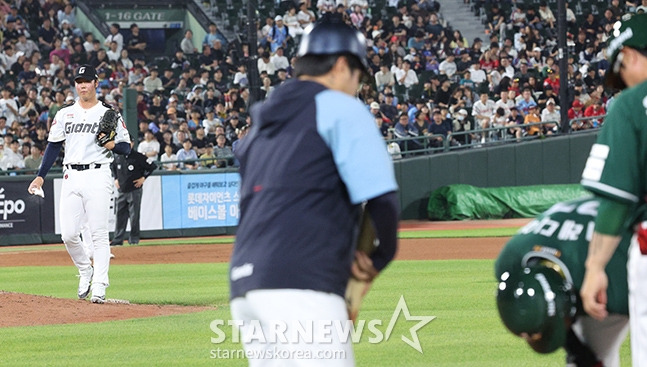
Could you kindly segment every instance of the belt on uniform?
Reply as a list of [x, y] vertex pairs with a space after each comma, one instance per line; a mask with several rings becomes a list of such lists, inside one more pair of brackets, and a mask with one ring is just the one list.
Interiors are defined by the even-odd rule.
[[72, 170], [82, 171], [90, 169], [99, 169], [101, 166], [101, 164], [66, 164], [68, 165], [64, 165], [69, 169], [74, 169]]

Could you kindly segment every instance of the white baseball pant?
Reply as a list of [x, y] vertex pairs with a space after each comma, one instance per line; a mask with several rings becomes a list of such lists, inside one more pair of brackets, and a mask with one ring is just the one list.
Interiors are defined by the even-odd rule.
[[81, 171], [70, 169], [65, 169], [63, 182], [61, 188], [60, 208], [61, 228], [62, 239], [73, 262], [80, 271], [92, 265], [83, 245], [80, 236], [82, 224], [86, 219], [94, 248], [94, 267], [93, 284], [102, 283], [107, 287], [109, 283], [108, 274], [110, 255], [108, 225], [110, 205], [110, 201], [114, 184], [108, 164], [103, 164], [100, 168]]
[[631, 344], [632, 362], [633, 367], [643, 367], [647, 366], [647, 256], [643, 255], [640, 251], [636, 235], [634, 235], [629, 250], [629, 259], [627, 264], [628, 276], [629, 300], [629, 307], [631, 334], [630, 335]]
[[[338, 295], [310, 290], [290, 289], [271, 289], [249, 291], [246, 296], [233, 299], [230, 305], [233, 319], [243, 323], [240, 329], [240, 336], [247, 356], [254, 356], [258, 358], [248, 358], [250, 367], [351, 367], [355, 365], [351, 338], [342, 340], [334, 327], [328, 328], [329, 325], [350, 323], [344, 299]], [[297, 337], [292, 333], [297, 326], [306, 328], [312, 325], [312, 339]], [[270, 341], [272, 333], [276, 333], [284, 335], [286, 340], [281, 341], [281, 336], [276, 337], [275, 342]], [[254, 337], [259, 335], [259, 324], [266, 341]], [[287, 325], [287, 331], [282, 333], [277, 324]]]
[[572, 327], [574, 332], [583, 343], [590, 347], [593, 352], [603, 363], [604, 367], [620, 367], [620, 358], [619, 356], [620, 348], [629, 330], [629, 319], [627, 315], [611, 314], [602, 321], [598, 321], [588, 316], [579, 317], [576, 322]]

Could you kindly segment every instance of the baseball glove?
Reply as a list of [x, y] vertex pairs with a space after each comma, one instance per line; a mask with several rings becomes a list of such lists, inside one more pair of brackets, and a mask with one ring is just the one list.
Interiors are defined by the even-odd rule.
[[96, 137], [96, 141], [99, 146], [103, 147], [107, 143], [114, 140], [116, 136], [116, 132], [119, 116], [118, 112], [112, 109], [108, 109], [104, 114], [99, 122], [99, 128]]
[[[370, 288], [371, 282], [363, 281], [351, 276], [348, 282], [345, 294], [345, 299], [347, 308], [349, 315], [349, 319], [355, 323], [357, 319], [363, 298], [364, 298]], [[375, 248], [376, 235], [374, 226], [369, 214], [366, 210], [363, 210], [360, 221], [360, 228], [356, 246], [356, 250], [364, 253], [370, 256], [374, 252]]]

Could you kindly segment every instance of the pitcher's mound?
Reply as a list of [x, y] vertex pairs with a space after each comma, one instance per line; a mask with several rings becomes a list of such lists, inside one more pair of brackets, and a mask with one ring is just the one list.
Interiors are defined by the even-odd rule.
[[196, 312], [213, 309], [216, 307], [196, 306], [130, 304], [125, 300], [112, 300], [104, 304], [93, 304], [87, 300], [66, 299], [0, 291], [0, 328], [5, 327], [42, 325], [98, 322], [171, 315]]

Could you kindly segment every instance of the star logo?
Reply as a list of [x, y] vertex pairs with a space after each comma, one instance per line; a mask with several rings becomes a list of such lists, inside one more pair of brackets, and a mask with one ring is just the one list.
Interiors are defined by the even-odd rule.
[[410, 339], [404, 335], [401, 335], [401, 339], [407, 344], [422, 354], [423, 353], [417, 333], [421, 328], [435, 319], [435, 316], [412, 316], [409, 311], [407, 304], [403, 295], [402, 294], [385, 332], [385, 340], [389, 339], [401, 312], [407, 321], [419, 321], [408, 330], [412, 338]]

